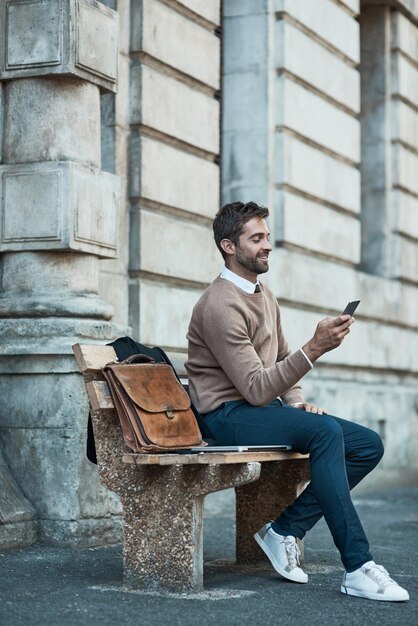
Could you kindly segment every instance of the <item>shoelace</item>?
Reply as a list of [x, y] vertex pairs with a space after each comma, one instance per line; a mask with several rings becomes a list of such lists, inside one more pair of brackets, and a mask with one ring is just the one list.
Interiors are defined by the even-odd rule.
[[285, 537], [284, 540], [285, 548], [288, 562], [291, 568], [300, 567], [300, 551], [299, 547], [293, 537]]
[[366, 573], [371, 576], [371, 577], [379, 586], [384, 587], [393, 584], [397, 584], [390, 576], [386, 569], [380, 565], [374, 564], [365, 568]]

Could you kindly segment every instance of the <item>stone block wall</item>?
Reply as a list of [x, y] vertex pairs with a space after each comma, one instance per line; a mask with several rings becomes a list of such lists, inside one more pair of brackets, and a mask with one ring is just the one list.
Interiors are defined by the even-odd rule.
[[391, 56], [392, 80], [390, 96], [391, 100], [392, 118], [391, 138], [393, 171], [393, 184], [392, 201], [394, 206], [393, 233], [394, 257], [392, 267], [392, 277], [418, 284], [418, 107], [418, 25], [410, 21], [399, 12], [392, 12], [391, 17]]
[[[150, 0], [126, 3], [120, 0], [117, 7], [125, 29], [120, 44], [125, 88], [115, 96], [119, 151], [118, 172], [126, 181], [125, 212], [119, 238], [122, 251], [119, 260], [101, 262], [101, 290], [116, 308], [116, 320], [130, 323], [133, 335], [142, 342], [185, 353], [185, 336], [192, 306], [223, 264], [212, 242], [210, 222], [219, 204], [239, 198], [256, 200], [271, 207], [270, 225], [276, 245], [269, 274], [265, 277], [281, 302], [288, 337], [294, 348], [308, 339], [321, 316], [338, 313], [350, 298], [362, 298], [355, 330], [341, 349], [327, 356], [305, 380], [306, 395], [339, 414], [368, 424], [384, 434], [388, 452], [377, 480], [407, 480], [417, 473], [411, 440], [417, 428], [416, 359], [416, 231], [413, 158], [416, 147], [415, 110], [408, 95], [398, 94], [399, 88], [412, 90], [413, 81], [404, 79], [406, 63], [411, 73], [416, 65], [414, 9], [401, 2], [377, 10], [386, 14], [386, 39], [379, 36], [379, 19], [368, 20], [371, 3], [348, 0], [291, 1], [283, 0], [224, 1], [222, 25], [222, 86], [220, 82], [219, 3]], [[222, 192], [219, 200], [219, 92], [222, 88]], [[386, 82], [384, 118], [375, 106], [381, 74]], [[129, 140], [129, 157], [124, 162], [122, 149]], [[370, 105], [375, 120], [370, 125], [366, 114]], [[368, 40], [374, 51], [363, 49]], [[400, 429], [399, 413], [406, 416]], [[129, 84], [129, 106], [125, 102]]]
[[[414, 72], [418, 69], [416, 14], [403, 5], [373, 7], [357, 1], [261, 0], [249, 3], [224, 1], [223, 53], [224, 57], [223, 120], [223, 201], [255, 199], [271, 208], [270, 226], [276, 246], [271, 256], [271, 268], [264, 278], [281, 302], [283, 324], [291, 346], [296, 349], [312, 336], [316, 323], [324, 316], [340, 313], [349, 299], [361, 298], [356, 324], [341, 348], [323, 357], [303, 382], [306, 397], [338, 415], [367, 424], [382, 434], [387, 447], [384, 462], [369, 480], [369, 484], [416, 480], [418, 472], [414, 451], [418, 429], [417, 354], [418, 342], [416, 310], [418, 299], [418, 276], [416, 224], [416, 108]], [[252, 43], [242, 51], [242, 40]]]
[[99, 292], [104, 299], [111, 303], [114, 311], [113, 321], [123, 326], [126, 332], [128, 328], [128, 317], [129, 303], [128, 299], [129, 287], [127, 278], [129, 257], [129, 202], [127, 193], [128, 177], [129, 106], [130, 90], [130, 79], [129, 75], [130, 61], [129, 49], [131, 16], [131, 0], [106, 0], [105, 4], [118, 13], [119, 23], [118, 41], [119, 45], [118, 66], [118, 88], [117, 93], [101, 93], [101, 147], [102, 169], [118, 176], [120, 188], [120, 197], [118, 219], [116, 231], [117, 235], [117, 258], [102, 260], [100, 264], [99, 279]]
[[217, 272], [218, 260], [211, 244], [211, 221], [219, 203], [220, 100], [220, 39], [217, 30], [220, 23], [220, 3], [196, 1], [180, 2], [146, 0], [131, 3], [129, 142], [129, 178], [127, 194], [130, 208], [129, 261], [129, 319], [133, 335], [142, 342], [181, 351], [185, 350], [185, 337], [192, 306], [202, 290]]
[[276, 241], [286, 248], [297, 248], [343, 261], [352, 265], [358, 264], [360, 252], [359, 240], [360, 178], [358, 167], [360, 156], [360, 126], [356, 117], [359, 111], [359, 73], [356, 66], [359, 62], [358, 25], [349, 12], [329, 0], [322, 0], [319, 5], [305, 1], [295, 2], [285, 1], [275, 3], [275, 97], [277, 104], [275, 118], [275, 164], [273, 180], [276, 206], [274, 233]]

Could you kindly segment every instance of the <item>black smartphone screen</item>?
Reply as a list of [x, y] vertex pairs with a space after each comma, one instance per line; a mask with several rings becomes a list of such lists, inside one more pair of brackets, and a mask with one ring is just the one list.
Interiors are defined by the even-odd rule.
[[360, 302], [360, 300], [355, 300], [349, 302], [346, 307], [342, 313], [342, 315], [348, 315], [352, 316], [357, 308]]

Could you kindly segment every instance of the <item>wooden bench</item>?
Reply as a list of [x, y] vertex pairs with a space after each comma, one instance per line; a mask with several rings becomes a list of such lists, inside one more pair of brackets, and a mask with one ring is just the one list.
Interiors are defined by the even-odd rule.
[[[129, 588], [166, 591], [200, 591], [203, 587], [203, 550], [202, 541], [204, 497], [209, 493], [234, 487], [236, 491], [236, 562], [243, 564], [255, 563], [266, 558], [252, 536], [267, 521], [274, 518], [296, 498], [309, 479], [308, 461], [305, 456], [291, 452], [259, 452], [176, 454], [134, 454], [125, 445], [110, 393], [102, 374], [102, 369], [106, 363], [117, 360], [113, 347], [75, 344], [73, 350], [84, 379], [90, 404], [96, 445], [99, 473], [102, 483], [119, 495], [123, 508], [123, 541], [124, 583]], [[181, 376], [184, 372], [184, 366], [175, 361], [174, 365]]]

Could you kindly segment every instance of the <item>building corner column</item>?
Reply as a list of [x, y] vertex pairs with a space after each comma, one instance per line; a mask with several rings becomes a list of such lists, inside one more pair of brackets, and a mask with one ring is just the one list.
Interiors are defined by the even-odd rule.
[[118, 17], [116, 12], [94, 0], [65, 0], [37, 1], [5, 0], [0, 9], [1, 48], [0, 65], [3, 146], [0, 168], [0, 252], [1, 274], [0, 313], [0, 434], [7, 463], [18, 486], [34, 507], [38, 520], [39, 538], [46, 543], [82, 545], [93, 545], [118, 540], [120, 535], [119, 520], [120, 506], [115, 496], [99, 484], [96, 469], [85, 459], [85, 437], [88, 406], [83, 383], [70, 348], [76, 342], [106, 343], [125, 330], [112, 324], [113, 307], [99, 297], [99, 259], [117, 256], [117, 212], [119, 200], [118, 176], [101, 171], [100, 140], [100, 91], [116, 92], [117, 83]]

